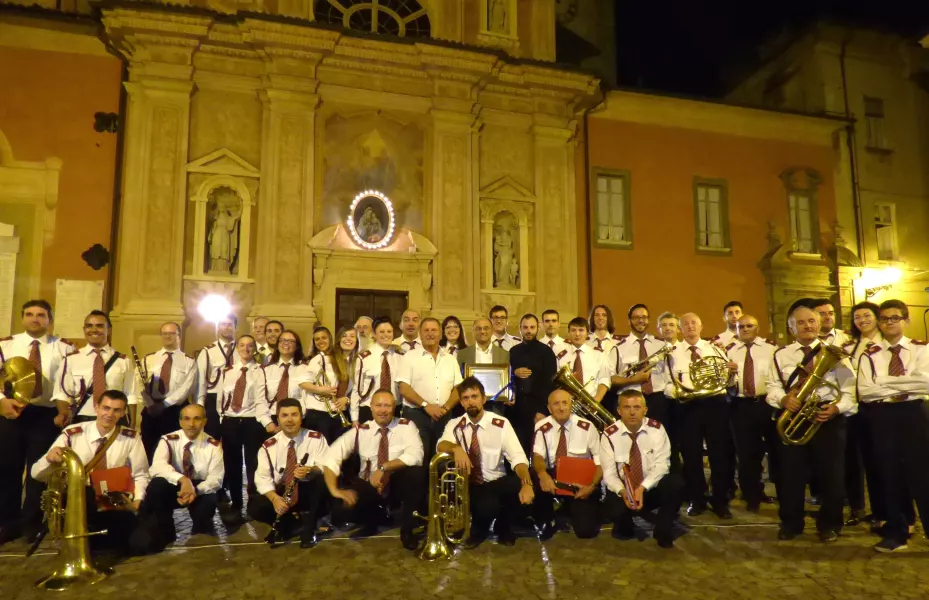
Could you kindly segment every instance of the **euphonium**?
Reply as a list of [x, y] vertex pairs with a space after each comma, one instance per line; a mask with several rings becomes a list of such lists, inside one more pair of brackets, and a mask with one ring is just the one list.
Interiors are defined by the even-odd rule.
[[[106, 531], [88, 533], [84, 466], [79, 456], [69, 448], [61, 448], [62, 454], [61, 466], [53, 470], [48, 480], [48, 485], [42, 496], [42, 505], [49, 532], [58, 542], [59, 568], [50, 575], [37, 582], [36, 586], [44, 589], [61, 590], [80, 583], [92, 584], [103, 580], [108, 573], [97, 570], [91, 562], [87, 536], [105, 534]], [[66, 505], [61, 504], [66, 496]]]
[[731, 376], [728, 365], [728, 360], [718, 355], [710, 355], [690, 363], [688, 373], [693, 387], [687, 387], [681, 382], [681, 378], [669, 370], [676, 393], [676, 398], [682, 402], [719, 395], [725, 393]]
[[665, 345], [657, 351], [642, 360], [624, 367], [620, 375], [623, 378], [629, 378], [645, 370], [654, 368], [670, 354], [673, 349], [671, 344], [665, 343]]
[[579, 381], [575, 378], [569, 365], [565, 365], [557, 373], [553, 379], [555, 385], [564, 389], [572, 396], [572, 411], [580, 417], [591, 421], [600, 432], [614, 423], [618, 419], [613, 415], [590, 395]]
[[[331, 402], [332, 396], [327, 394], [317, 394], [324, 402], [328, 414], [333, 417], [338, 417], [343, 428], [347, 428], [352, 425], [348, 420], [343, 411], [337, 411]], [[328, 380], [325, 370], [325, 358], [321, 362], [321, 369], [314, 382], [314, 385], [322, 387], [331, 387]]]
[[449, 546], [460, 544], [470, 536], [471, 522], [468, 475], [459, 471], [455, 465], [454, 454], [439, 451], [431, 460], [429, 466], [429, 484], [428, 517], [423, 517], [416, 512], [416, 516], [427, 519], [426, 537], [422, 547], [417, 551], [417, 555], [421, 560], [432, 561], [451, 558], [452, 552]]
[[[777, 420], [777, 432], [785, 445], [806, 445], [818, 431], [822, 424], [816, 420], [817, 413], [825, 407], [836, 404], [841, 397], [839, 386], [825, 379], [827, 373], [849, 354], [837, 346], [823, 344], [823, 349], [816, 358], [811, 370], [807, 371], [808, 377], [796, 394], [801, 405], [799, 410], [795, 413], [785, 409]], [[836, 398], [829, 402], [823, 402], [817, 391], [821, 386], [836, 390]]]

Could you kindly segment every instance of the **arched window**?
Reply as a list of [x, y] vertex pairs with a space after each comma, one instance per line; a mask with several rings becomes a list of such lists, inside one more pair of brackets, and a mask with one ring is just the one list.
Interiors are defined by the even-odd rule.
[[401, 37], [430, 37], [430, 24], [426, 11], [417, 0], [317, 0], [314, 12], [315, 18], [318, 22], [331, 24], [362, 32], [395, 35]]

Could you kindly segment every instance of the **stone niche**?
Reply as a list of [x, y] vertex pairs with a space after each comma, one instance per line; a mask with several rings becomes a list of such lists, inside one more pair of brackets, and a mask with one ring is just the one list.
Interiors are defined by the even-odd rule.
[[483, 190], [480, 201], [481, 237], [482, 297], [482, 308], [488, 309], [495, 304], [504, 304], [513, 312], [534, 310], [535, 294], [532, 287], [533, 270], [537, 267], [532, 259], [534, 248], [533, 244], [535, 199], [531, 192], [506, 175]]

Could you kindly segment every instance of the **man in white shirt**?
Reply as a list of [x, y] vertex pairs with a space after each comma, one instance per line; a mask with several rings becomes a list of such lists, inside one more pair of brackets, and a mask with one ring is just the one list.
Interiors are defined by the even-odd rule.
[[122, 428], [117, 424], [124, 419], [128, 406], [126, 395], [120, 390], [106, 390], [95, 408], [97, 416], [95, 421], [69, 426], [63, 430], [46, 454], [33, 465], [30, 472], [33, 478], [45, 482], [57, 471], [63, 460], [63, 448], [69, 448], [78, 455], [88, 474], [125, 467], [130, 469], [134, 489], [124, 509], [100, 511], [93, 487], [88, 486], [86, 492], [87, 527], [90, 532], [106, 530], [106, 535], [90, 536], [91, 547], [104, 546], [123, 555], [139, 555], [148, 553], [152, 548], [151, 535], [137, 517], [140, 504], [144, 500], [150, 479], [148, 462], [140, 438], [134, 430]]
[[[806, 445], [780, 444], [781, 463], [777, 489], [781, 524], [778, 540], [792, 540], [803, 532], [805, 488], [811, 478], [816, 481], [820, 504], [816, 519], [820, 540], [826, 543], [836, 541], [843, 524], [844, 486], [844, 470], [846, 419], [836, 417], [858, 408], [855, 399], [855, 376], [847, 359], [842, 359], [824, 377], [833, 386], [819, 385], [815, 391], [819, 396], [823, 407], [817, 413], [816, 419], [821, 427]], [[801, 300], [794, 304], [788, 314], [788, 325], [796, 341], [774, 353], [766, 381], [768, 403], [776, 409], [784, 409], [795, 413], [802, 407], [797, 395], [825, 347], [818, 336], [820, 328], [819, 314], [813, 310], [811, 300]]]
[[161, 436], [171, 433], [177, 425], [181, 410], [195, 392], [197, 377], [196, 360], [180, 351], [180, 325], [173, 322], [166, 322], [159, 328], [163, 346], [161, 350], [147, 355], [143, 360], [150, 379], [140, 393], [145, 406], [142, 411], [141, 436], [150, 461]]
[[677, 344], [680, 339], [680, 319], [672, 312], [665, 312], [658, 316], [658, 338], [673, 345]]
[[218, 323], [216, 328], [217, 340], [213, 343], [201, 349], [197, 356], [198, 377], [197, 398], [197, 403], [205, 406], [207, 413], [207, 422], [205, 430], [208, 434], [217, 439], [222, 439], [221, 435], [216, 386], [220, 380], [223, 369], [233, 366], [237, 361], [235, 354], [235, 333], [237, 325], [237, 319], [235, 315], [231, 314]]
[[723, 313], [723, 319], [726, 324], [727, 329], [710, 340], [723, 348], [727, 347], [732, 343], [738, 340], [738, 334], [737, 325], [739, 320], [743, 314], [743, 306], [741, 302], [737, 301], [730, 301], [724, 306]]
[[612, 537], [622, 540], [634, 539], [633, 515], [659, 508], [653, 536], [661, 548], [673, 548], [672, 527], [680, 508], [683, 483], [679, 475], [670, 473], [670, 442], [661, 423], [653, 419], [645, 419], [647, 408], [643, 395], [638, 390], [626, 389], [619, 394], [619, 421], [603, 431], [600, 447], [600, 461], [607, 490], [604, 502], [608, 514], [613, 523]]
[[266, 364], [269, 360], [271, 355], [277, 350], [279, 338], [285, 329], [284, 325], [281, 321], [275, 320], [269, 320], [265, 328], [266, 343], [269, 351], [268, 356], [264, 359], [263, 364]]
[[322, 475], [324, 461], [328, 446], [324, 437], [318, 432], [302, 428], [302, 406], [297, 399], [286, 399], [277, 403], [277, 415], [280, 431], [264, 443], [258, 453], [258, 467], [255, 474], [256, 494], [249, 496], [248, 513], [254, 520], [274, 525], [280, 516], [280, 521], [268, 540], [273, 545], [275, 540], [288, 538], [299, 524], [300, 547], [305, 549], [317, 546], [316, 527], [327, 494]]
[[399, 350], [402, 355], [410, 350], [418, 348], [422, 346], [422, 341], [419, 336], [420, 324], [421, 318], [419, 312], [412, 309], [408, 309], [402, 313], [400, 326], [401, 336], [395, 339], [393, 343]]
[[560, 323], [560, 315], [555, 309], [547, 309], [542, 314], [542, 327], [544, 335], [538, 338], [540, 342], [548, 346], [556, 354], [561, 351], [559, 347], [565, 343], [564, 338], [559, 335]]
[[489, 318], [492, 324], [493, 334], [491, 341], [492, 344], [504, 350], [508, 351], [515, 345], [521, 343], [521, 338], [517, 336], [509, 335], [507, 330], [508, 328], [508, 312], [505, 306], [499, 305], [495, 305], [489, 312]]
[[374, 343], [373, 334], [373, 327], [374, 321], [371, 317], [365, 316], [361, 316], [356, 321], [354, 325], [358, 342], [358, 347], [359, 351], [370, 350]]
[[[589, 395], [599, 401], [605, 392], [600, 391], [602, 361], [606, 353], [598, 351], [587, 344], [588, 333], [586, 320], [580, 316], [570, 320], [568, 331], [569, 335], [568, 342], [556, 356], [558, 369], [568, 366], [580, 385], [587, 391]], [[607, 382], [604, 386], [607, 390], [609, 386]]]
[[[471, 377], [461, 382], [457, 389], [466, 415], [447, 424], [438, 444], [437, 451], [452, 454], [458, 471], [469, 477], [470, 504], [472, 520], [470, 537], [464, 544], [465, 548], [475, 548], [487, 538], [492, 520], [499, 544], [509, 546], [514, 545], [516, 538], [510, 527], [519, 504], [530, 505], [534, 498], [534, 491], [529, 471], [527, 458], [509, 421], [484, 410], [486, 395], [482, 384], [478, 379]], [[509, 464], [512, 473], [506, 473], [505, 464]]]
[[[413, 535], [415, 524], [414, 511], [423, 509], [427, 475], [423, 462], [424, 451], [418, 429], [407, 419], [397, 419], [394, 415], [395, 399], [392, 393], [384, 389], [376, 391], [370, 407], [374, 418], [345, 433], [328, 448], [324, 462], [324, 477], [330, 495], [337, 501], [332, 511], [334, 522], [360, 522], [363, 527], [351, 535], [355, 539], [368, 537], [378, 532], [378, 526], [386, 521], [388, 508], [398, 502], [402, 504], [400, 536], [403, 546], [410, 551], [416, 548], [417, 540]], [[338, 482], [343, 463], [356, 454], [360, 462], [360, 472], [347, 475], [348, 487], [340, 488]]]
[[776, 483], [779, 459], [778, 451], [779, 441], [773, 419], [774, 411], [766, 401], [767, 389], [765, 380], [777, 347], [775, 343], [758, 336], [758, 321], [752, 315], [744, 315], [737, 321], [738, 340], [730, 344], [727, 353], [730, 363], [730, 370], [736, 375], [735, 390], [730, 408], [738, 458], [737, 462], [740, 488], [749, 512], [758, 512], [761, 502], [771, 503], [771, 499], [764, 493], [764, 483], [762, 479], [763, 463], [766, 452], [769, 457], [770, 479]]
[[429, 317], [421, 321], [420, 332], [422, 344], [404, 354], [400, 362], [399, 389], [404, 401], [403, 417], [412, 421], [419, 429], [426, 455], [425, 460], [431, 459], [436, 441], [450, 419], [450, 412], [459, 401], [456, 387], [463, 379], [456, 359], [439, 346], [440, 336], [440, 324], [437, 319]]
[[926, 342], [910, 339], [904, 335], [904, 328], [909, 325], [909, 310], [906, 304], [898, 300], [887, 300], [880, 305], [879, 322], [883, 340], [867, 349], [861, 357], [858, 368], [858, 386], [861, 412], [870, 431], [876, 461], [879, 465], [881, 484], [877, 492], [881, 494], [887, 507], [886, 522], [880, 529], [881, 541], [873, 547], [879, 552], [889, 552], [905, 549], [909, 535], [905, 508], [915, 500], [924, 531], [929, 527], [929, 470], [925, 464], [929, 452], [929, 421], [924, 404], [929, 397], [929, 347]]
[[812, 301], [815, 306], [813, 309], [819, 316], [820, 320], [820, 330], [819, 337], [824, 343], [841, 347], [852, 339], [847, 332], [843, 330], [835, 328], [835, 310], [834, 306], [830, 300], [823, 298]]
[[253, 319], [252, 323], [251, 334], [256, 343], [256, 361], [260, 366], [271, 355], [272, 351], [267, 342], [266, 333], [266, 327], [269, 321], [268, 317], [262, 316], [258, 316]]
[[182, 408], [179, 419], [181, 429], [162, 436], [158, 443], [150, 469], [151, 481], [139, 513], [153, 520], [161, 549], [176, 539], [173, 515], [174, 509], [187, 508], [192, 522], [191, 534], [213, 533], [213, 520], [217, 506], [217, 492], [221, 487], [224, 475], [223, 453], [220, 442], [203, 432], [207, 414], [203, 406], [188, 403]]
[[594, 466], [592, 483], [573, 490], [574, 496], [558, 496], [561, 501], [568, 503], [572, 527], [577, 538], [587, 539], [596, 537], [600, 530], [599, 511], [600, 482], [602, 478], [599, 454], [599, 433], [591, 422], [572, 413], [572, 397], [566, 390], [558, 389], [550, 394], [548, 404], [550, 415], [536, 424], [533, 442], [532, 466], [536, 475], [539, 490], [534, 499], [534, 514], [537, 525], [541, 526], [540, 541], [550, 540], [556, 530], [554, 501], [557, 488], [555, 478], [558, 459], [565, 457], [590, 460]]
[[593, 307], [587, 320], [589, 335], [587, 344], [598, 352], [605, 355], [615, 344], [623, 339], [623, 336], [615, 334], [615, 328], [614, 321], [611, 309], [608, 306], [600, 304]]
[[0, 388], [0, 545], [17, 538], [23, 532], [29, 541], [33, 538], [41, 527], [42, 514], [40, 500], [44, 485], [28, 477], [25, 482], [26, 493], [23, 501], [23, 474], [25, 469], [41, 457], [71, 418], [69, 403], [56, 403], [53, 399], [54, 387], [66, 356], [76, 351], [73, 346], [49, 334], [48, 330], [53, 321], [53, 311], [46, 301], [40, 299], [27, 301], [23, 306], [21, 314], [24, 332], [4, 339], [0, 341], [0, 365], [16, 356], [28, 359], [36, 371], [38, 378], [28, 403], [19, 399], [4, 397], [4, 390]]

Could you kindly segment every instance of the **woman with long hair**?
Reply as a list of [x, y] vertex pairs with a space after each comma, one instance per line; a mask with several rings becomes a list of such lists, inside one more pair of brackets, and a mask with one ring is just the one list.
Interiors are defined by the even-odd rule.
[[333, 348], [331, 343], [332, 337], [331, 333], [326, 327], [318, 327], [314, 330], [313, 339], [318, 352], [308, 361], [306, 379], [300, 386], [307, 393], [304, 400], [305, 411], [304, 426], [322, 434], [331, 445], [344, 430], [339, 413], [347, 409], [351, 373], [349, 365], [357, 345], [357, 339], [354, 329], [344, 327], [339, 333], [339, 348]]
[[323, 326], [318, 326], [314, 328], [312, 338], [312, 346], [307, 357], [307, 362], [312, 359], [321, 352], [328, 352], [332, 345], [332, 335], [330, 330]]
[[399, 405], [400, 397], [396, 389], [396, 379], [399, 374], [399, 366], [401, 355], [393, 344], [394, 329], [389, 317], [381, 316], [373, 321], [373, 343], [366, 351], [359, 353], [353, 373], [355, 373], [351, 398], [351, 412], [353, 424], [362, 424], [372, 419], [371, 401], [374, 393], [380, 389], [387, 389], [393, 394]]
[[445, 318], [442, 323], [442, 336], [440, 340], [440, 347], [445, 348], [448, 353], [454, 356], [459, 351], [468, 347], [464, 330], [460, 320], [456, 316], [450, 315]]
[[305, 364], [305, 358], [300, 337], [295, 331], [287, 329], [280, 334], [277, 345], [270, 357], [268, 363], [260, 368], [262, 375], [259, 379], [258, 400], [258, 416], [269, 415], [272, 421], [266, 428], [267, 433], [274, 435], [278, 430], [276, 415], [276, 402], [288, 398], [300, 400], [304, 396], [299, 384], [307, 379], [308, 368]]

